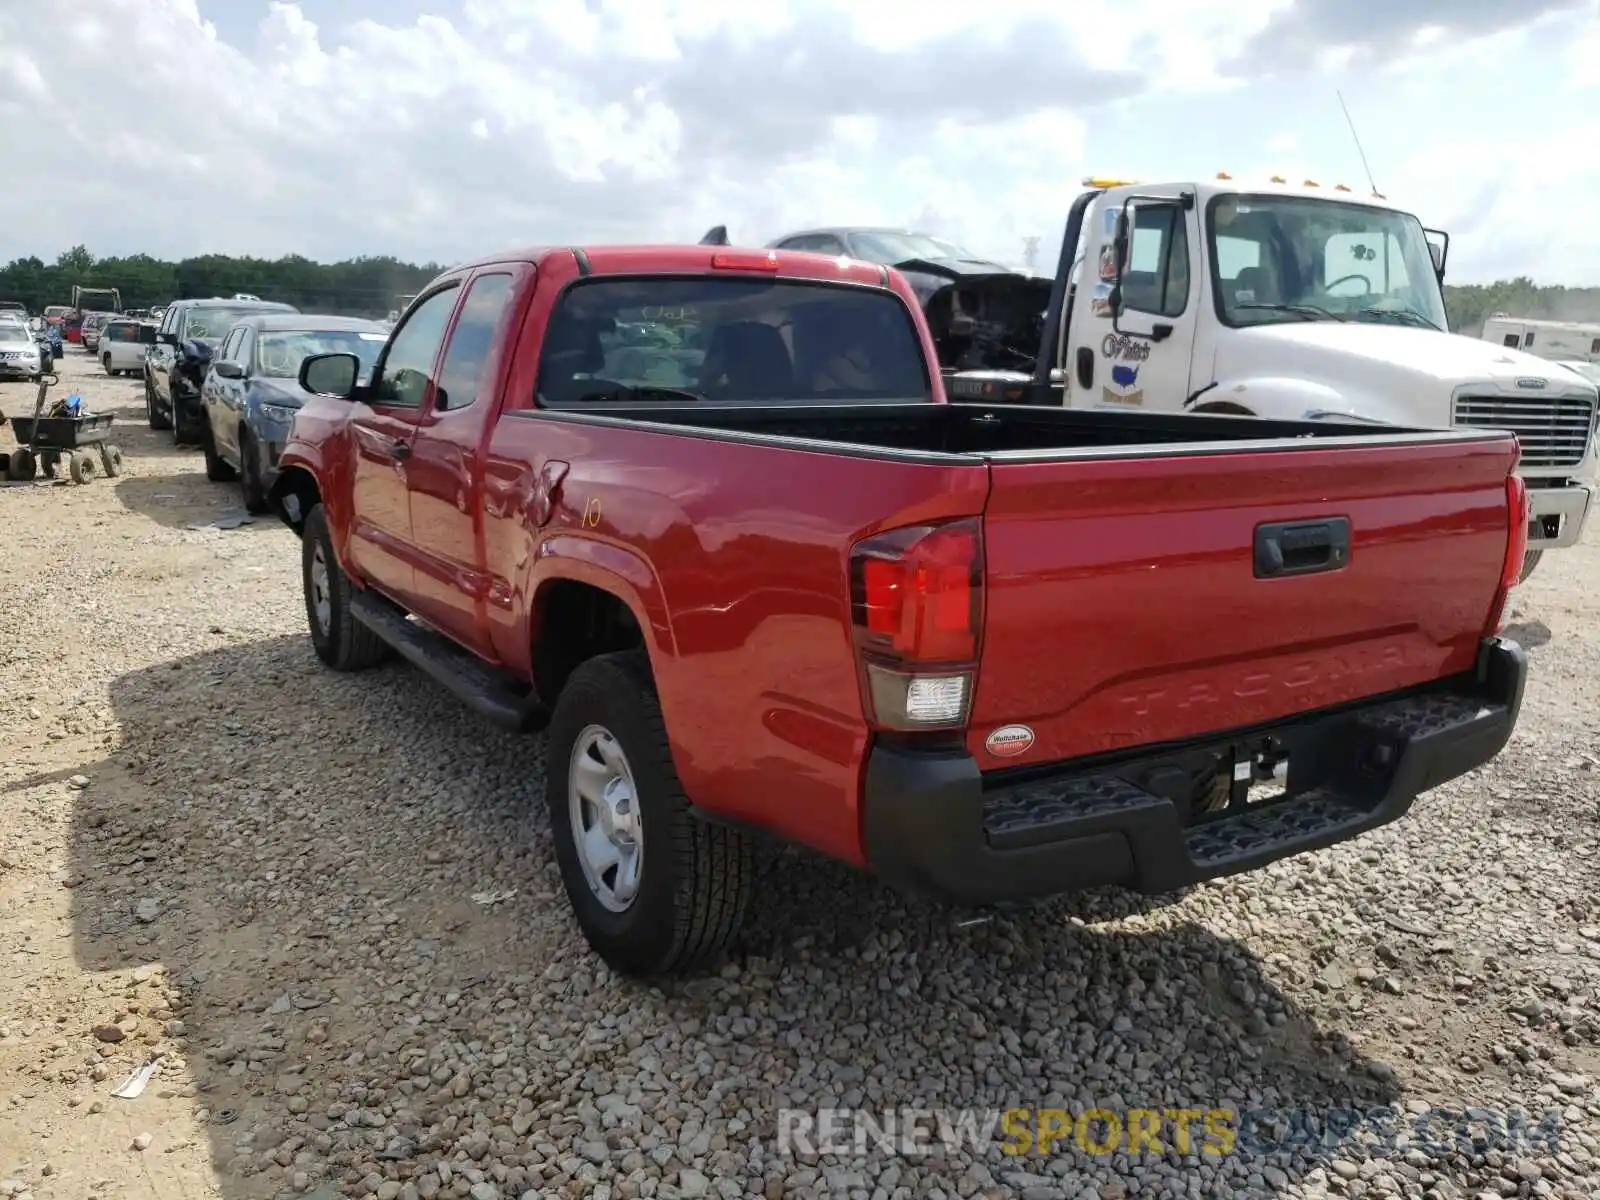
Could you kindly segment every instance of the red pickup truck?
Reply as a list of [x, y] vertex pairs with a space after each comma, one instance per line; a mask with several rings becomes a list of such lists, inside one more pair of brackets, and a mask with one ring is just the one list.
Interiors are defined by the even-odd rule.
[[724, 949], [753, 890], [751, 834], [772, 833], [953, 902], [982, 905], [1113, 883], [1155, 894], [1344, 840], [1403, 815], [1419, 793], [1486, 762], [1506, 743], [1520, 707], [1527, 658], [1498, 632], [1525, 543], [1526, 506], [1508, 433], [946, 403], [927, 326], [905, 279], [886, 267], [810, 254], [687, 247], [541, 248], [489, 258], [445, 272], [410, 304], [364, 383], [354, 356], [316, 355], [301, 365], [306, 392], [271, 497], [300, 538], [311, 643], [330, 668], [354, 671], [398, 652], [493, 720], [521, 730], [548, 724], [546, 795], [566, 891], [590, 944], [617, 969], [644, 977], [700, 965]]

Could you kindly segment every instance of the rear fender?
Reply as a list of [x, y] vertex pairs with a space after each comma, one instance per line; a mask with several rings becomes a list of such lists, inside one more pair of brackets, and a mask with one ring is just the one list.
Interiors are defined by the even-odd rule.
[[[539, 609], [540, 592], [558, 580], [587, 584], [616, 597], [629, 609], [642, 634], [656, 677], [677, 657], [676, 643], [662, 587], [654, 570], [642, 555], [629, 548], [579, 535], [563, 533], [542, 541], [520, 591], [529, 598], [530, 622]], [[525, 643], [528, 654], [539, 631], [530, 627]]]

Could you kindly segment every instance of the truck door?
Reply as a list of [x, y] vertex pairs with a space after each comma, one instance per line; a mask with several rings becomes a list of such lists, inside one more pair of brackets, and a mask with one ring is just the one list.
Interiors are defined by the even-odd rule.
[[346, 554], [356, 574], [409, 608], [415, 584], [417, 551], [412, 535], [408, 491], [408, 462], [414, 433], [425, 407], [433, 402], [437, 367], [445, 334], [460, 294], [459, 280], [452, 280], [410, 311], [379, 357], [365, 399], [356, 402], [349, 424], [352, 486], [351, 519]]
[[447, 341], [432, 401], [419, 416], [407, 465], [411, 536], [416, 549], [412, 601], [414, 612], [462, 644], [486, 657], [493, 657], [485, 610], [489, 578], [484, 572], [481, 452], [496, 413], [500, 381], [506, 361], [501, 349], [508, 343], [504, 328], [518, 272], [527, 268], [508, 266], [483, 269], [471, 279]]
[[[1189, 394], [1190, 367], [1204, 279], [1194, 205], [1182, 199], [1180, 184], [1145, 192], [1109, 192], [1098, 201], [1088, 220], [1085, 257], [1066, 347], [1068, 402], [1071, 407], [1113, 409], [1134, 407], [1178, 412]], [[1130, 228], [1126, 255], [1119, 263], [1114, 235], [1125, 203]], [[1111, 303], [1120, 286], [1120, 308], [1114, 312]]]

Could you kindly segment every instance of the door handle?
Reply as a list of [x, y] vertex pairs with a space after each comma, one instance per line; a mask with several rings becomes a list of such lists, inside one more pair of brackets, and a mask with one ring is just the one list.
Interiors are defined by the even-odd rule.
[[390, 456], [397, 461], [402, 461], [407, 459], [411, 456], [412, 448], [408, 440], [395, 440], [390, 447]]
[[1254, 538], [1255, 578], [1269, 578], [1296, 576], [1336, 570], [1346, 565], [1350, 551], [1350, 532], [1348, 518], [1340, 517], [1314, 521], [1264, 524], [1256, 528]]

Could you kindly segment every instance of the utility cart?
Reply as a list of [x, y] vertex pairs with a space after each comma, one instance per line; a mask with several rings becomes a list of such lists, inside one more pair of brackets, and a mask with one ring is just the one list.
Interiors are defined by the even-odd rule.
[[5, 478], [14, 482], [32, 481], [39, 473], [54, 479], [62, 458], [66, 458], [70, 477], [76, 484], [87, 484], [101, 469], [109, 478], [121, 475], [122, 455], [119, 447], [109, 440], [114, 418], [112, 414], [92, 414], [44, 415], [48, 389], [59, 381], [57, 376], [48, 372], [40, 376], [35, 407], [32, 417], [15, 417], [10, 421], [17, 444], [5, 463]]

